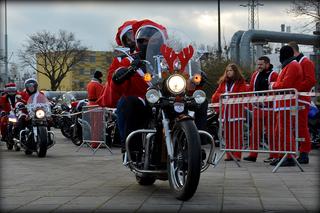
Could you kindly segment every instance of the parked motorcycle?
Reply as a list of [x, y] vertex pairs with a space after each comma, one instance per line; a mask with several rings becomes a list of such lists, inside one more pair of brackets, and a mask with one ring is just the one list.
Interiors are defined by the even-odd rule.
[[[193, 56], [194, 50], [192, 46], [184, 42], [185, 36], [176, 31], [170, 33], [168, 30], [169, 38], [174, 38], [161, 47], [157, 39], [161, 35], [154, 35], [149, 41], [146, 60], [143, 62], [146, 68], [145, 80], [148, 84], [149, 88], [145, 95], [147, 103], [152, 107], [152, 111], [151, 120], [149, 124], [149, 129], [139, 129], [130, 133], [126, 139], [126, 153], [124, 157], [124, 164], [132, 170], [135, 174], [137, 182], [142, 185], [150, 185], [154, 183], [156, 179], [163, 180], [169, 180], [171, 190], [175, 197], [180, 200], [188, 200], [193, 196], [197, 189], [201, 173], [207, 168], [212, 159], [214, 144], [211, 135], [207, 132], [198, 130], [196, 126], [189, 110], [200, 105], [206, 100], [206, 96], [205, 92], [194, 88], [196, 84], [200, 82], [201, 78], [199, 61], [195, 61]], [[210, 153], [207, 161], [202, 164], [200, 133], [210, 138], [211, 144]], [[137, 141], [131, 139], [141, 137], [142, 145], [140, 150], [133, 150], [131, 145]], [[195, 89], [191, 96], [189, 92]], [[143, 71], [136, 70], [142, 75]]]
[[311, 138], [312, 147], [313, 149], [317, 149], [320, 148], [320, 111], [318, 107], [314, 104], [313, 103], [310, 107], [309, 113], [308, 116], [308, 123], [309, 131]]
[[72, 124], [70, 127], [71, 129], [71, 139], [74, 144], [78, 146], [79, 146], [82, 144], [83, 140], [82, 125], [83, 125], [82, 114], [82, 108], [88, 104], [88, 100], [86, 99], [82, 99], [84, 100], [76, 101], [75, 101], [71, 103], [72, 109], [71, 107], [71, 112], [73, 115], [71, 116]]
[[19, 140], [21, 144], [25, 151], [25, 155], [30, 155], [34, 152], [36, 152], [38, 157], [45, 157], [48, 149], [54, 145], [54, 133], [48, 130], [48, 123], [51, 118], [51, 109], [50, 104], [48, 100], [45, 95], [39, 92], [37, 92], [30, 97], [27, 104], [28, 116], [23, 124], [25, 127], [20, 131], [20, 135]]
[[219, 147], [220, 143], [219, 142], [219, 134], [218, 136], [219, 130], [219, 114], [213, 109], [215, 108], [210, 107], [208, 108], [207, 119], [207, 129], [209, 133], [210, 133], [214, 140], [215, 146], [218, 147]]

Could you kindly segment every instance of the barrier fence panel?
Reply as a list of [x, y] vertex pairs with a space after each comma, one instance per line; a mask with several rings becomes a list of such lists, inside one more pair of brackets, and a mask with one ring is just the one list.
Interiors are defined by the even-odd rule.
[[106, 138], [106, 122], [105, 118], [106, 116], [106, 112], [105, 108], [96, 106], [85, 106], [84, 108], [83, 106], [82, 117], [82, 124], [83, 142], [79, 147], [77, 151], [78, 151], [85, 145], [89, 146], [92, 150], [94, 154], [95, 154], [98, 149], [102, 146], [105, 146], [107, 150], [109, 150], [111, 154], [112, 152], [109, 146], [108, 147], [105, 140]]
[[295, 158], [298, 153], [298, 144], [299, 140], [298, 135], [298, 92], [294, 89], [284, 89], [282, 90], [271, 90], [254, 92], [234, 93], [225, 94], [221, 95], [219, 103], [219, 131], [220, 149], [223, 153], [215, 160], [214, 165], [218, 164], [225, 154], [232, 158], [237, 165], [240, 166], [237, 159], [241, 159], [242, 152], [261, 153], [269, 153], [270, 157], [275, 158], [281, 158], [280, 162], [274, 167], [273, 171], [275, 173], [286, 157], [292, 157], [302, 172], [304, 170]]

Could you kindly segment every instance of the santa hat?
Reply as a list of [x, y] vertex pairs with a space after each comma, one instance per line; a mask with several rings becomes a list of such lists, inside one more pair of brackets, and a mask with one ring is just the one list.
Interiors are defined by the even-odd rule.
[[7, 92], [17, 91], [17, 88], [15, 83], [8, 83], [4, 85], [6, 86], [5, 87], [4, 91]]
[[136, 20], [131, 20], [124, 22], [118, 29], [115, 39], [117, 44], [120, 46], [123, 46], [122, 39], [123, 35], [127, 32], [132, 29], [132, 25], [136, 23], [137, 22], [139, 21]]
[[167, 31], [165, 27], [152, 21], [148, 19], [143, 20], [139, 21], [138, 22], [132, 25], [132, 28], [135, 39], [140, 30], [147, 27], [151, 27], [157, 29], [161, 34], [164, 41], [168, 38]]

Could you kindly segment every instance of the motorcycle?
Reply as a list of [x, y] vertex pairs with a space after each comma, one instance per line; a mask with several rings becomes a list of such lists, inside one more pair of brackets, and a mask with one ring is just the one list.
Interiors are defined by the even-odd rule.
[[219, 139], [219, 119], [219, 114], [215, 111], [213, 107], [209, 107], [208, 109], [207, 116], [207, 129], [209, 133], [210, 133], [214, 140], [215, 146], [218, 147], [219, 147], [220, 144]]
[[31, 96], [28, 101], [27, 104], [28, 115], [24, 122], [24, 128], [20, 131], [19, 138], [21, 145], [24, 149], [26, 155], [30, 155], [34, 152], [36, 152], [38, 157], [45, 157], [48, 149], [54, 145], [54, 133], [48, 130], [49, 124], [48, 124], [51, 118], [51, 107], [49, 102], [45, 95], [39, 92], [37, 92]]
[[[145, 74], [140, 68], [136, 71], [142, 76], [149, 86], [145, 96], [147, 103], [151, 106], [152, 110], [151, 120], [148, 129], [139, 129], [132, 132], [126, 137], [126, 150], [123, 163], [135, 174], [137, 182], [142, 185], [152, 185], [157, 179], [162, 180], [169, 180], [170, 187], [172, 192], [177, 199], [186, 201], [190, 199], [195, 193], [199, 183], [200, 173], [206, 170], [212, 160], [214, 145], [212, 137], [208, 132], [198, 130], [196, 126], [190, 109], [194, 109], [206, 101], [206, 95], [204, 91], [196, 89], [195, 85], [199, 83], [201, 79], [199, 62], [193, 54], [194, 50], [190, 43], [184, 42], [184, 35], [174, 30], [171, 35], [168, 30], [169, 38], [174, 38], [161, 45], [158, 41], [159, 35], [154, 35], [149, 41], [146, 60], [142, 61], [146, 69]], [[208, 156], [207, 161], [203, 162], [202, 155], [200, 134], [209, 138], [210, 144], [210, 153]], [[142, 145], [140, 150], [131, 150], [132, 144], [137, 140], [131, 140], [137, 137], [141, 137]], [[194, 90], [193, 95], [189, 94]]]
[[81, 111], [82, 113], [82, 108], [88, 104], [88, 100], [86, 99], [84, 99], [79, 101], [73, 102], [71, 104], [72, 108], [71, 109], [71, 114], [72, 112], [73, 116], [71, 116], [72, 121], [72, 125], [70, 126], [71, 130], [71, 139], [74, 144], [78, 146], [82, 145], [83, 139], [82, 127], [83, 123], [82, 116]]
[[60, 117], [59, 122], [60, 130], [63, 136], [64, 136], [67, 138], [72, 140], [73, 130], [72, 125], [74, 124], [74, 120], [71, 115], [72, 111], [72, 108], [71, 103], [76, 100], [75, 99], [74, 95], [69, 92], [66, 93], [62, 95], [62, 99], [60, 100], [59, 105], [61, 109], [59, 116]]
[[309, 131], [311, 138], [311, 144], [313, 149], [318, 149], [320, 146], [320, 111], [316, 105], [315, 104], [311, 104], [310, 109], [308, 115], [308, 123]]
[[16, 110], [11, 110], [8, 116], [8, 121], [7, 126], [5, 139], [7, 147], [8, 150], [12, 150], [14, 148], [15, 151], [20, 151], [20, 145], [19, 141], [14, 140], [15, 136], [16, 136], [17, 139], [17, 135], [15, 134], [15, 130], [17, 121], [17, 117], [14, 111]]

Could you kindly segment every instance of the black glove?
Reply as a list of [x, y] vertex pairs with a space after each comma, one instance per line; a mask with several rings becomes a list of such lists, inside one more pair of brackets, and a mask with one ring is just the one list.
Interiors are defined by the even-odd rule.
[[199, 86], [205, 86], [203, 85], [207, 82], [208, 78], [205, 72], [201, 71], [201, 80]]
[[134, 70], [136, 71], [138, 69], [142, 67], [143, 63], [139, 58], [135, 58], [131, 63], [130, 67]]
[[112, 81], [116, 84], [122, 84], [124, 81], [129, 79], [135, 72], [135, 71], [131, 66], [128, 68], [120, 68], [114, 73], [112, 77]]

